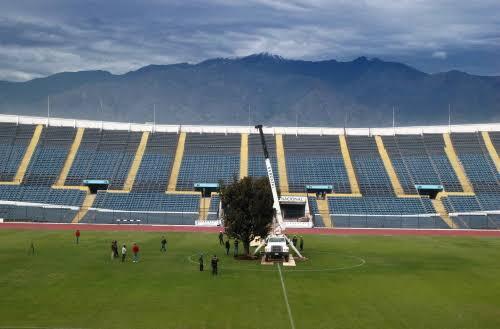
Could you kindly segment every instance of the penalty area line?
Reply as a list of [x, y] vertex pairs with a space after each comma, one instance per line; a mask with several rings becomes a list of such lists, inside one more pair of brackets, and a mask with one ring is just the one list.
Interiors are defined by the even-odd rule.
[[278, 262], [277, 267], [278, 265], [278, 271], [280, 276], [281, 284], [283, 292], [285, 302], [287, 309], [288, 315], [292, 329], [295, 329], [295, 325], [292, 314], [290, 305], [289, 303], [285, 285], [281, 268], [280, 264]]

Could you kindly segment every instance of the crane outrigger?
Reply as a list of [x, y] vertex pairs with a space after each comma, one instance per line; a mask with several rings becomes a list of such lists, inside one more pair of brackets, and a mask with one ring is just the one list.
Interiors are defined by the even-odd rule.
[[266, 261], [272, 258], [281, 258], [288, 262], [289, 256], [289, 246], [295, 252], [298, 257], [302, 259], [304, 258], [290, 240], [284, 233], [286, 229], [282, 214], [275, 182], [271, 163], [264, 134], [262, 125], [256, 125], [255, 128], [259, 130], [259, 132], [263, 149], [267, 174], [269, 179], [273, 197], [273, 207], [275, 210], [275, 214], [271, 231], [265, 239], [254, 251], [254, 255], [258, 253], [262, 247], [265, 247], [265, 255]]

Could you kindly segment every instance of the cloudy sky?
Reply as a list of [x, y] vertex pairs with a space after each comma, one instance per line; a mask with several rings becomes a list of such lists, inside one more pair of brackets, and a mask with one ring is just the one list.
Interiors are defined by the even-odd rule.
[[102, 69], [118, 74], [133, 70], [148, 64], [165, 64], [181, 62], [195, 63], [212, 57], [235, 57], [261, 52], [268, 52], [295, 59], [319, 60], [326, 59], [351, 60], [360, 56], [377, 57], [406, 63], [430, 73], [455, 69], [483, 75], [500, 75], [500, 0], [396, 0], [307, 0], [223, 0], [205, 1], [173, 0], [98, 0], [94, 1], [52, 0], [16, 0], [0, 2], [0, 80], [21, 81], [62, 71]]

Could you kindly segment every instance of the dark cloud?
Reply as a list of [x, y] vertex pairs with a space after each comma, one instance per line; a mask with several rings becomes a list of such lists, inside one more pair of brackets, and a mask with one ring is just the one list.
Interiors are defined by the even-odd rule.
[[170, 1], [151, 0], [133, 1], [104, 1], [32, 0], [0, 4], [0, 80], [24, 80], [61, 71], [100, 69], [121, 73], [152, 63], [198, 62], [207, 58], [241, 56], [259, 52], [271, 52], [285, 57], [312, 60], [332, 58], [346, 61], [362, 55], [405, 62], [418, 68], [431, 72], [459, 69], [477, 74], [500, 75], [500, 1], [432, 1], [388, 1], [374, 0], [356, 1], [310, 0], [306, 1], [262, 0]]

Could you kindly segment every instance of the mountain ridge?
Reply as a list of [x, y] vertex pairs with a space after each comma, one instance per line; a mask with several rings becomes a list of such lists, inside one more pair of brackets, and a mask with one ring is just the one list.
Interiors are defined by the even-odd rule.
[[500, 121], [500, 77], [472, 75], [458, 70], [429, 74], [402, 63], [386, 61], [362, 56], [346, 63], [335, 60], [310, 61], [286, 59], [277, 55], [262, 53], [236, 58], [213, 58], [195, 64], [181, 63], [163, 65], [151, 64], [123, 74], [115, 74], [101, 70], [64, 72], [23, 82], [0, 81], [0, 112], [11, 114], [40, 115], [46, 111], [47, 95], [51, 100], [51, 114], [73, 118], [139, 122], [152, 121], [152, 109], [155, 103], [157, 121], [165, 123], [198, 124], [245, 124], [259, 122], [271, 125], [332, 126], [366, 126], [383, 125], [392, 122], [392, 107], [396, 108], [396, 121], [401, 124], [440, 124], [448, 121], [448, 104], [452, 107], [453, 123], [470, 123]]

